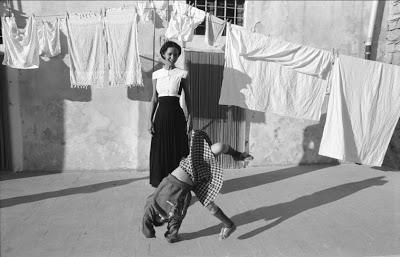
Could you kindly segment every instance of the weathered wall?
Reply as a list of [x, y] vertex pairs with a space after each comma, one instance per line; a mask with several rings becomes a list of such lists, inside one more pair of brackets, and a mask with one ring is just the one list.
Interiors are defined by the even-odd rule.
[[[148, 169], [148, 160], [150, 141], [147, 126], [150, 108], [151, 86], [151, 74], [153, 67], [153, 57], [157, 58], [165, 23], [158, 18], [154, 28], [153, 23], [139, 23], [139, 44], [145, 87], [129, 89], [71, 89], [69, 82], [68, 56], [65, 33], [61, 38], [63, 52], [60, 56], [50, 60], [42, 60], [39, 70], [21, 70], [9, 69], [9, 80], [13, 133], [13, 153], [14, 168], [18, 170], [84, 170]], [[259, 21], [255, 29], [259, 32], [279, 37], [286, 40], [325, 49], [337, 48], [342, 53], [363, 58], [365, 41], [370, 9], [370, 1], [247, 1], [245, 13], [245, 26], [251, 28]], [[255, 156], [252, 166], [279, 165], [306, 163], [337, 162], [335, 160], [317, 155], [324, 123], [325, 116], [318, 122], [281, 117], [274, 115], [247, 111], [247, 137], [248, 147]], [[40, 15], [62, 14], [66, 11], [78, 12], [99, 10], [104, 7], [117, 7], [130, 2], [124, 1], [75, 1], [11, 1], [15, 12], [26, 15], [33, 13]], [[385, 5], [384, 1], [380, 6], [377, 23], [382, 27], [377, 27], [373, 57], [382, 60], [385, 52], [384, 45], [386, 13], [383, 12]], [[18, 22], [22, 26], [25, 21], [19, 14]], [[189, 45], [202, 48], [201, 44], [193, 43]]]
[[[130, 169], [145, 170], [148, 166], [148, 160], [150, 136], [147, 132], [151, 93], [151, 74], [153, 67], [153, 48], [159, 49], [159, 39], [153, 46], [153, 23], [140, 23], [138, 28], [140, 53], [145, 84], [145, 88], [83, 89], [74, 89], [70, 87], [69, 78], [69, 62], [67, 45], [64, 26], [61, 35], [62, 52], [60, 56], [47, 60], [41, 60], [40, 69], [28, 70], [20, 70], [10, 69], [9, 84], [11, 94], [10, 99], [12, 106], [16, 105], [18, 109], [13, 112], [13, 126], [14, 170], [95, 170]], [[41, 15], [63, 14], [67, 11], [74, 12], [95, 11], [105, 7], [119, 7], [123, 4], [131, 4], [126, 1], [12, 1], [12, 6], [16, 15], [18, 24], [23, 26], [26, 20], [23, 16], [33, 13], [40, 19]], [[161, 34], [161, 29], [157, 28], [155, 32], [158, 38]], [[53, 15], [44, 19], [55, 19]]]
[[[258, 32], [271, 35], [285, 40], [328, 50], [337, 49], [339, 53], [364, 58], [364, 44], [368, 27], [371, 5], [371, 1], [247, 1], [245, 15], [245, 26]], [[275, 115], [246, 111], [249, 123], [248, 139], [249, 149], [257, 158], [249, 165], [260, 166], [274, 164], [304, 164], [330, 162], [337, 162], [332, 159], [318, 155], [319, 147], [326, 115], [324, 114], [319, 122], [280, 117]], [[379, 4], [375, 32], [372, 58], [383, 62], [385, 54], [385, 42], [387, 11], [387, 4], [383, 1]], [[326, 114], [326, 100], [324, 106]]]

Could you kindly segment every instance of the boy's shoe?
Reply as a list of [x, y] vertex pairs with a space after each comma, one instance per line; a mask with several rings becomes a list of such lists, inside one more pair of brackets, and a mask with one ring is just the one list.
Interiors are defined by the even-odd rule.
[[248, 153], [247, 152], [243, 152], [241, 153], [236, 155], [232, 155], [232, 158], [236, 161], [249, 161], [254, 159], [254, 157]]
[[173, 243], [177, 242], [181, 240], [177, 233], [172, 234], [166, 233], [164, 234], [166, 235], [164, 235], [167, 241], [167, 242], [172, 243]]
[[226, 227], [224, 226], [221, 230], [218, 237], [220, 239], [218, 240], [223, 240], [229, 237], [236, 229], [236, 225], [234, 224], [230, 227]]

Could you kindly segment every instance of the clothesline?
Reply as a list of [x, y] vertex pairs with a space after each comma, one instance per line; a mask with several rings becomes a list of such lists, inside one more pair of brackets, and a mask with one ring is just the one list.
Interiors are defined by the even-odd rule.
[[[33, 14], [34, 16], [39, 18], [48, 17], [65, 17], [68, 12], [67, 10], [66, 13], [62, 14], [57, 14], [39, 15]], [[204, 11], [207, 13], [227, 22], [231, 22], [231, 19], [222, 19], [207, 11]], [[8, 14], [8, 17], [11, 17], [11, 15], [15, 15], [13, 11], [14, 10], [9, 9], [7, 10]], [[165, 10], [165, 8], [155, 8], [157, 7], [149, 8], [147, 7], [143, 9], [160, 10]], [[18, 14], [17, 12], [17, 15], [24, 17], [29, 17], [29, 15], [25, 14]], [[210, 22], [215, 24], [219, 24], [218, 22], [210, 21]], [[130, 6], [125, 6], [128, 7], [132, 7]]]

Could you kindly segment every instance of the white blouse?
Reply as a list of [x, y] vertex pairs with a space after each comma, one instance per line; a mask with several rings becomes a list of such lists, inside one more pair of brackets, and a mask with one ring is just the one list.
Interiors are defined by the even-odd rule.
[[179, 92], [181, 79], [187, 77], [188, 72], [185, 70], [179, 68], [175, 68], [171, 70], [168, 70], [164, 68], [162, 68], [152, 73], [152, 79], [157, 79], [156, 88], [159, 97], [166, 96], [174, 96], [178, 97], [180, 96]]

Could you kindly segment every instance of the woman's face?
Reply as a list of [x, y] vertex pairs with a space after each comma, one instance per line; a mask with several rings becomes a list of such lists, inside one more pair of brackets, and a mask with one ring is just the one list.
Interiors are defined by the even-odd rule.
[[177, 60], [179, 56], [179, 54], [178, 49], [177, 49], [174, 47], [168, 47], [166, 51], [163, 56], [165, 60], [169, 61], [170, 63], [175, 64], [175, 63]]

